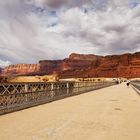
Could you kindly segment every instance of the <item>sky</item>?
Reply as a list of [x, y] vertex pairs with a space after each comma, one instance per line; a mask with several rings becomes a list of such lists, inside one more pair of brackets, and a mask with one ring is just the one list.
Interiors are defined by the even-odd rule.
[[40, 60], [49, 59], [62, 59], [68, 57], [72, 53], [92, 54], [105, 55], [131, 53], [135, 52], [140, 51], [140, 0], [0, 0], [0, 67], [4, 67], [10, 64], [23, 63], [36, 63]]

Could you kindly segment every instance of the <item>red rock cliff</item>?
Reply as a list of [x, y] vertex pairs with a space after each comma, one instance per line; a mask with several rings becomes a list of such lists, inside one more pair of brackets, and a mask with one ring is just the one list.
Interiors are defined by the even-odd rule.
[[80, 54], [72, 53], [69, 57], [70, 60], [78, 60], [91, 61], [97, 61], [99, 59], [103, 58], [103, 56], [94, 55], [90, 54], [88, 55]]
[[69, 58], [62, 60], [45, 60], [39, 61], [39, 64], [27, 64], [11, 65], [8, 67], [4, 69], [3, 74], [7, 75], [14, 74], [37, 74], [41, 75], [48, 74], [52, 74], [53, 72], [57, 72], [61, 78], [80, 77], [131, 77], [140, 77], [140, 52], [132, 54], [116, 55], [100, 56], [94, 55], [90, 55], [76, 54], [74, 53], [69, 56]]
[[[90, 62], [88, 61], [92, 62], [91, 65], [90, 65], [83, 69], [82, 67], [79, 71], [75, 71], [71, 70], [61, 73], [62, 77], [75, 77], [73, 76], [80, 77], [129, 77], [127, 78], [136, 77], [140, 77], [140, 52], [133, 54], [116, 55], [104, 56], [106, 57], [101, 56], [83, 55], [79, 55], [78, 53], [77, 57], [75, 53], [73, 58], [70, 56], [71, 61], [76, 60], [74, 59], [79, 60], [85, 58], [88, 63]], [[89, 58], [87, 57], [90, 56]], [[93, 61], [92, 59], [93, 56]]]
[[38, 64], [18, 64], [14, 65], [10, 65], [3, 70], [2, 74], [6, 76], [9, 75], [23, 75], [35, 73], [39, 71], [40, 71], [40, 65]]

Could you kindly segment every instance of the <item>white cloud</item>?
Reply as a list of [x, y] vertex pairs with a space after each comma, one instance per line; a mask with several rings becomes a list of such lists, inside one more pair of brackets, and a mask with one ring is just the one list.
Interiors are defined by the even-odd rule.
[[[15, 0], [14, 2], [10, 0], [6, 0], [1, 2], [0, 3], [0, 30], [0, 59], [5, 60], [11, 61], [13, 63], [34, 63], [41, 59], [43, 59], [51, 57], [47, 47], [47, 43], [43, 44], [44, 43], [47, 36], [43, 36], [44, 34], [44, 30], [41, 24], [40, 20], [35, 14], [28, 11], [28, 7], [24, 1], [20, 0]], [[40, 42], [39, 38], [44, 38], [44, 42]]]
[[5, 67], [11, 64], [11, 62], [7, 61], [0, 60], [0, 68], [1, 68]]
[[[127, 6], [132, 2], [130, 1], [134, 2], [132, 1], [136, 2], [136, 0], [123, 0], [124, 1], [120, 0], [34, 0], [36, 4], [41, 5], [43, 5], [44, 7], [44, 5], [55, 8], [62, 6], [75, 7], [85, 5], [92, 5], [95, 7], [93, 8], [102, 9], [102, 7], [111, 7], [115, 8], [119, 6], [119, 7], [122, 6]], [[138, 1], [140, 0], [137, 0]]]
[[115, 9], [117, 10], [108, 10], [104, 12], [97, 11], [95, 14], [95, 12], [83, 13], [83, 11], [79, 8], [72, 8], [68, 10], [60, 15], [60, 24], [57, 26], [50, 29], [48, 30], [61, 34], [65, 38], [71, 36], [75, 38], [78, 38], [87, 42], [91, 43], [92, 45], [93, 50], [97, 50], [93, 52], [95, 53], [102, 54], [110, 54], [130, 52], [138, 51], [140, 48], [140, 28], [139, 24], [140, 24], [139, 18], [135, 18], [135, 16], [139, 13], [140, 9], [138, 6], [136, 9], [120, 8]]
[[[115, 54], [120, 53], [140, 51], [140, 7], [138, 6], [134, 8], [129, 8], [129, 0], [120, 1], [122, 0], [99, 0], [67, 0], [67, 2], [63, 0], [53, 0], [49, 1], [43, 0], [27, 0], [31, 1], [29, 6], [24, 0], [5, 0], [0, 2], [0, 61], [0, 65], [8, 64], [6, 62], [17, 63], [35, 63], [41, 59], [58, 59], [66, 57], [72, 52], [81, 53], [108, 54]], [[47, 9], [46, 4], [54, 7], [58, 6], [63, 5], [62, 8], [57, 7], [55, 15], [55, 9]], [[36, 11], [31, 10], [32, 7], [34, 7]], [[36, 1], [39, 4], [34, 5]], [[39, 14], [36, 13], [40, 10]], [[52, 5], [48, 4], [52, 2]]]

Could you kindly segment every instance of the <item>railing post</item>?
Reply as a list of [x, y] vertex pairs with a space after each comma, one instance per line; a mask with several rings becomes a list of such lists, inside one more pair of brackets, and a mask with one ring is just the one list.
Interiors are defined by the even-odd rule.
[[[28, 90], [28, 84], [25, 84], [25, 91], [27, 94]], [[28, 101], [28, 97], [26, 93], [25, 98], [26, 103]]]
[[51, 86], [51, 98], [55, 97], [54, 96], [54, 83], [52, 83]]
[[28, 84], [25, 84], [25, 92], [28, 92]]
[[55, 90], [54, 89], [54, 84], [52, 82], [51, 87], [51, 91]]
[[67, 94], [69, 94], [69, 83], [67, 83], [66, 86], [67, 90]]

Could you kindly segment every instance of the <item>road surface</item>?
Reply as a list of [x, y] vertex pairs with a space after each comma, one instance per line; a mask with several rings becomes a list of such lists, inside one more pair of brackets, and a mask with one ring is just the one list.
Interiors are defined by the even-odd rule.
[[80, 95], [68, 98], [39, 106], [9, 114], [0, 116], [0, 140], [140, 140], [140, 97], [131, 87], [127, 88], [125, 84], [122, 84], [90, 92]]

